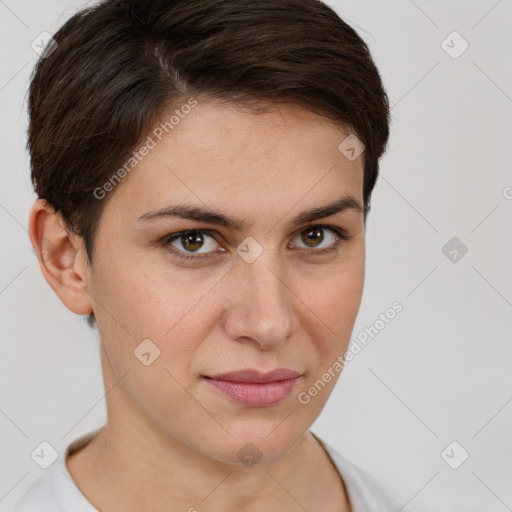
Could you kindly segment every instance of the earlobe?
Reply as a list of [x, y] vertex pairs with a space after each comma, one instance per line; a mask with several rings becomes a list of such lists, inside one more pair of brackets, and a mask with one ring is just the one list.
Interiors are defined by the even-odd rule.
[[92, 312], [92, 302], [88, 287], [88, 275], [87, 260], [81, 238], [68, 232], [64, 221], [60, 213], [55, 213], [54, 209], [43, 199], [37, 199], [31, 208], [29, 218], [29, 237], [38, 259], [41, 270], [45, 279], [67, 308], [77, 314], [86, 315]]

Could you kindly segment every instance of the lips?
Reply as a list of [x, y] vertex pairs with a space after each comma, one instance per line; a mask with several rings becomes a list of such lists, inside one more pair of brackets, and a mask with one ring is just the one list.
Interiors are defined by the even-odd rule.
[[266, 407], [276, 404], [285, 398], [292, 390], [296, 382], [300, 379], [301, 375], [299, 372], [293, 370], [281, 368], [266, 373], [251, 369], [247, 369], [229, 372], [212, 376], [204, 376], [204, 380], [206, 384], [237, 402], [250, 407]]
[[212, 376], [208, 378], [218, 380], [251, 383], [264, 383], [292, 379], [300, 376], [300, 373], [292, 370], [280, 368], [269, 372], [264, 373], [257, 370], [249, 369], [234, 371]]

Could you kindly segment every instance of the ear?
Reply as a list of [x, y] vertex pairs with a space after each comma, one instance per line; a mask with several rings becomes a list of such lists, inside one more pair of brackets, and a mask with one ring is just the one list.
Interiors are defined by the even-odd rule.
[[54, 209], [43, 199], [37, 199], [31, 208], [29, 219], [29, 237], [39, 261], [40, 267], [45, 279], [67, 308], [76, 314], [87, 315], [93, 311], [92, 304], [92, 299], [89, 293], [88, 284], [89, 268], [86, 253], [82, 238], [72, 233], [68, 233], [65, 223], [60, 213], [55, 213]]

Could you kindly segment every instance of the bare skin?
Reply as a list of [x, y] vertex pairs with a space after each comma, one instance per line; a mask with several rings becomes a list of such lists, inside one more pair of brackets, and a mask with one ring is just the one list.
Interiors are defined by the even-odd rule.
[[[108, 423], [90, 443], [67, 459], [67, 468], [83, 494], [100, 512], [179, 511], [350, 511], [348, 497], [341, 478], [323, 448], [308, 430], [323, 408], [337, 380], [339, 372], [306, 405], [298, 400], [299, 393], [307, 391], [347, 349], [361, 300], [364, 282], [365, 236], [363, 212], [354, 207], [297, 225], [291, 222], [300, 213], [330, 204], [345, 196], [362, 205], [363, 155], [350, 161], [337, 148], [350, 132], [296, 106], [281, 106], [261, 115], [198, 99], [199, 104], [175, 126], [109, 194], [95, 238], [94, 263], [89, 266], [81, 239], [66, 230], [61, 218], [42, 200], [35, 201], [30, 214], [30, 238], [35, 248], [52, 247], [51, 257], [39, 259], [44, 277], [69, 310], [82, 315], [94, 312], [100, 337]], [[290, 393], [274, 405], [258, 407], [246, 406], [206, 384], [205, 376], [251, 367], [264, 372], [278, 368], [293, 369], [301, 374]], [[243, 230], [203, 221], [171, 217], [138, 221], [143, 214], [181, 203], [209, 209], [247, 222]], [[179, 238], [163, 246], [162, 238], [189, 230], [208, 230], [195, 253]], [[146, 366], [133, 353], [146, 338], [160, 350], [159, 356]], [[317, 245], [305, 243], [307, 233], [322, 225], [340, 229], [351, 238], [337, 246], [335, 232], [324, 226]], [[250, 264], [235, 250], [251, 236], [263, 251]], [[258, 448], [258, 461], [249, 467], [240, 460], [239, 451], [250, 444]], [[178, 255], [202, 255], [190, 261]]]
[[[262, 511], [266, 510], [343, 512], [351, 510], [344, 485], [337, 471], [311, 433], [307, 433], [288, 457], [287, 461], [264, 468], [265, 474], [252, 474], [253, 467], [246, 467], [241, 473], [226, 465], [223, 473], [217, 474], [217, 468], [203, 478], [200, 486], [192, 476], [198, 473], [190, 468], [190, 460], [175, 460], [171, 466], [165, 468], [166, 482], [148, 459], [144, 449], [134, 456], [139, 463], [135, 469], [122, 464], [123, 457], [117, 452], [124, 447], [110, 446], [108, 439], [112, 438], [107, 426], [86, 446], [68, 457], [66, 463], [71, 476], [88, 501], [101, 512], [110, 512], [144, 510], [148, 503], [142, 492], [153, 493], [159, 488], [159, 502], [157, 510], [180, 511], [211, 511], [224, 510], [229, 503], [227, 510]], [[125, 500], [121, 505], [119, 495], [132, 495], [133, 486], [137, 487], [138, 502]], [[289, 462], [295, 462], [297, 469], [287, 474]], [[202, 467], [201, 475], [209, 464], [207, 460]], [[184, 478], [188, 468], [191, 478]], [[144, 482], [152, 482], [146, 487], [142, 487]], [[240, 496], [241, 486], [245, 492]]]

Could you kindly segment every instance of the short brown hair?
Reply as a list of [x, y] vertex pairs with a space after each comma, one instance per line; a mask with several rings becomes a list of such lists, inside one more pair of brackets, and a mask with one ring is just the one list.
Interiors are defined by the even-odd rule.
[[358, 34], [329, 7], [318, 0], [105, 0], [74, 15], [53, 36], [58, 46], [39, 59], [30, 82], [28, 146], [31, 157], [31, 177], [36, 193], [62, 215], [69, 229], [83, 239], [89, 262], [93, 263], [94, 235], [106, 201], [99, 200], [93, 191], [102, 186], [129, 158], [163, 112], [179, 106], [191, 97], [213, 99], [255, 108], [261, 100], [296, 104], [350, 128], [365, 146], [363, 198], [366, 216], [378, 174], [379, 160], [387, 145], [390, 117], [388, 98], [368, 48]]

